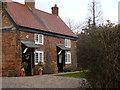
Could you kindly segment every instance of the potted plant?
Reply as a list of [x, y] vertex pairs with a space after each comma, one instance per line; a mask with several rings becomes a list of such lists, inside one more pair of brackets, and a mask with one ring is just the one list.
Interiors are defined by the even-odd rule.
[[42, 75], [43, 67], [43, 63], [41, 61], [38, 63], [38, 67], [39, 75]]
[[20, 71], [19, 73], [18, 71], [16, 74], [17, 77], [20, 77], [21, 75]]
[[39, 72], [37, 67], [34, 68], [35, 75], [39, 75]]
[[39, 73], [39, 75], [42, 75], [43, 67], [39, 67], [38, 69]]
[[22, 74], [20, 75], [25, 76], [26, 76], [25, 72], [25, 68], [27, 68], [28, 64], [27, 62], [23, 62], [21, 65], [21, 68]]

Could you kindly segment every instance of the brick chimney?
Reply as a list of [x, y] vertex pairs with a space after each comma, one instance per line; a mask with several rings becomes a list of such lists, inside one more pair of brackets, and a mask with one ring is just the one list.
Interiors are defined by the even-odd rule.
[[52, 14], [59, 16], [58, 15], [58, 11], [59, 7], [58, 9], [57, 4], [55, 4], [53, 8], [52, 6]]
[[25, 0], [25, 5], [32, 9], [35, 9], [35, 0]]

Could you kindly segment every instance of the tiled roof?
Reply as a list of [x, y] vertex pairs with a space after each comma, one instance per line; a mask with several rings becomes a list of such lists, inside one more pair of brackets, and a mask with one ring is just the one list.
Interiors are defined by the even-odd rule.
[[35, 9], [34, 10], [30, 10], [27, 6], [16, 2], [8, 2], [7, 5], [7, 9], [6, 9], [7, 11], [10, 15], [17, 25], [30, 28], [36, 29], [49, 32], [60, 34], [74, 37], [77, 37], [68, 27], [61, 19], [60, 17], [52, 14], [47, 13], [43, 11]]

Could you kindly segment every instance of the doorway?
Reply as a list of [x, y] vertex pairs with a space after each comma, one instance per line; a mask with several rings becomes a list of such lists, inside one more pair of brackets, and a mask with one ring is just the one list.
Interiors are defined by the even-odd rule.
[[25, 62], [29, 63], [28, 64], [27, 68], [25, 68], [25, 72], [27, 76], [31, 76], [32, 74], [32, 70], [34, 67], [34, 49], [33, 48], [29, 48], [23, 44], [22, 45], [22, 63]]
[[58, 72], [63, 72], [63, 68], [65, 65], [65, 51], [60, 49], [61, 48], [57, 47], [57, 62]]

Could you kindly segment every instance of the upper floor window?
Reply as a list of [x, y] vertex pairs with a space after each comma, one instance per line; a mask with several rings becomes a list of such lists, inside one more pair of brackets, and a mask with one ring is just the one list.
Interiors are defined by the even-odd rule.
[[65, 39], [65, 47], [71, 48], [71, 40], [69, 39]]
[[34, 34], [35, 45], [36, 44], [42, 44], [43, 45], [44, 40], [44, 36], [41, 34]]
[[37, 63], [42, 62], [44, 63], [44, 56], [43, 51], [35, 51], [35, 64], [39, 64]]

